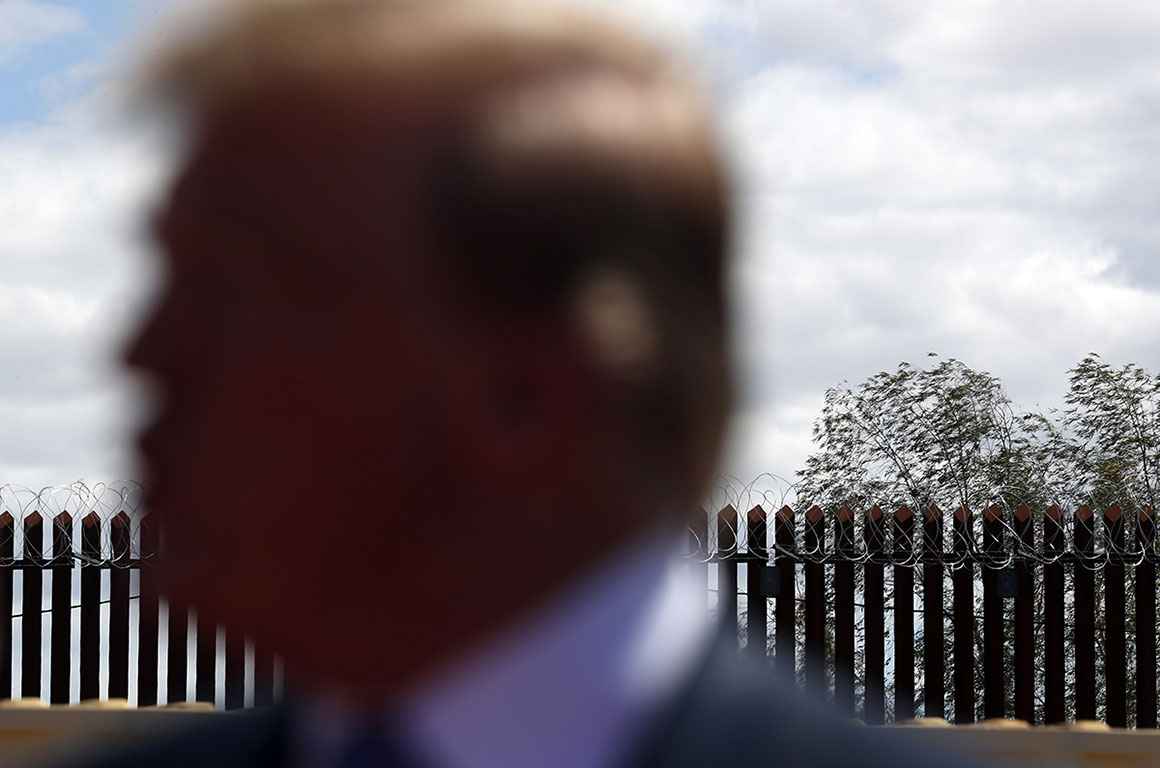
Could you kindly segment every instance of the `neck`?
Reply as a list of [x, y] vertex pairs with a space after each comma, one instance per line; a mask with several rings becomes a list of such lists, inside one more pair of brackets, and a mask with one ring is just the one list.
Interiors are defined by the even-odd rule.
[[[443, 668], [542, 609], [569, 585], [630, 543], [640, 541], [654, 528], [614, 513], [624, 505], [556, 500], [555, 505], [542, 502], [518, 507], [441, 505], [424, 511], [434, 522], [405, 537], [366, 536], [389, 544], [385, 549], [364, 549], [340, 568], [329, 568], [318, 575], [318, 582], [297, 591], [312, 599], [312, 611], [298, 607], [287, 616], [291, 624], [282, 627], [275, 646], [283, 650], [289, 674], [304, 693], [338, 690], [355, 706], [377, 707], [393, 697], [405, 696]], [[300, 616], [312, 614], [313, 631], [306, 631]]]

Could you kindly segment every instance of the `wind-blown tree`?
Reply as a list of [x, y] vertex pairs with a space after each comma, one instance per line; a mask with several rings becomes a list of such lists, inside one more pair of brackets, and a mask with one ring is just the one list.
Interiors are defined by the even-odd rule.
[[1070, 385], [1062, 418], [1065, 433], [1056, 436], [1051, 448], [1063, 459], [1075, 497], [1098, 507], [1117, 504], [1128, 510], [1157, 506], [1157, 498], [1160, 494], [1160, 377], [1133, 363], [1115, 369], [1093, 352], [1070, 371]]
[[877, 373], [855, 388], [845, 384], [827, 390], [822, 413], [814, 424], [813, 438], [817, 448], [799, 474], [798, 501], [829, 507], [845, 505], [862, 509], [874, 504], [896, 507], [904, 504], [920, 511], [935, 503], [946, 510], [964, 507], [977, 510], [992, 503], [1039, 501], [1044, 493], [1039, 436], [1050, 424], [1041, 415], [1018, 412], [996, 377], [972, 369], [956, 359], [948, 359], [926, 370], [901, 362], [895, 371]]

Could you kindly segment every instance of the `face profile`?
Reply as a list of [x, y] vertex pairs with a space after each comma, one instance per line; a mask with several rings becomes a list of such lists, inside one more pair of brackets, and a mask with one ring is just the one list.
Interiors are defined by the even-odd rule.
[[[300, 683], [395, 695], [538, 606], [556, 589], [635, 538], [683, 521], [714, 467], [730, 389], [722, 278], [727, 224], [725, 185], [710, 124], [692, 80], [665, 56], [619, 29], [577, 12], [475, 3], [421, 5], [346, 1], [252, 5], [211, 33], [172, 47], [149, 75], [151, 92], [187, 115], [187, 149], [154, 226], [165, 286], [125, 353], [125, 363], [157, 385], [159, 413], [139, 440], [149, 505], [165, 530], [160, 566], [169, 595], [284, 652]], [[479, 586], [472, 601], [443, 602], [460, 581], [449, 562]], [[495, 551], [520, 551], [519, 563], [493, 557]], [[392, 612], [367, 611], [368, 603], [386, 599]]]
[[[343, 493], [364, 493], [365, 503], [382, 511], [400, 505], [390, 494], [399, 490], [403, 413], [417, 407], [413, 392], [439, 351], [423, 349], [423, 330], [405, 326], [411, 319], [401, 308], [409, 299], [400, 270], [365, 270], [361, 287], [355, 269], [363, 256], [343, 244], [342, 223], [299, 190], [294, 201], [279, 198], [278, 188], [295, 188], [327, 158], [318, 156], [312, 169], [264, 141], [276, 118], [258, 118], [242, 132], [210, 138], [192, 152], [157, 220], [157, 240], [167, 273], [164, 291], [126, 354], [128, 364], [153, 376], [160, 388], [161, 404], [157, 421], [141, 439], [150, 506], [156, 508], [170, 531], [172, 579], [187, 578], [196, 595], [252, 590], [260, 605], [279, 599], [287, 551], [298, 561], [346, 556], [347, 532], [335, 530], [343, 542], [325, 540], [329, 529], [341, 529], [364, 513], [348, 508]], [[407, 251], [402, 226], [384, 251], [399, 262]], [[313, 528], [308, 538], [320, 549], [302, 551], [303, 524]], [[373, 475], [357, 490], [350, 485], [358, 474]], [[198, 546], [183, 556], [179, 545], [187, 539]], [[233, 490], [223, 508], [220, 491], [225, 486]], [[333, 236], [335, 253], [322, 241]]]

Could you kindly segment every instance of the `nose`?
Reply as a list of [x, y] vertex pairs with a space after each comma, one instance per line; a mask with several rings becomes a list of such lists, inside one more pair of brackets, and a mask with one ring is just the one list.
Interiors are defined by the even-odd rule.
[[153, 303], [143, 318], [139, 320], [135, 330], [125, 341], [119, 357], [122, 363], [131, 370], [147, 371], [151, 368], [152, 349], [155, 345], [154, 339], [157, 335], [157, 316], [160, 311], [155, 298]]
[[136, 330], [125, 340], [120, 355], [121, 363], [129, 369], [137, 372], [161, 376], [171, 365], [167, 359], [179, 352], [172, 340], [171, 318], [173, 314], [171, 291], [166, 291], [153, 299], [151, 304], [137, 324]]
[[145, 346], [144, 342], [145, 334], [142, 328], [138, 327], [123, 343], [119, 359], [124, 366], [132, 370], [139, 370], [144, 368], [146, 364], [146, 357], [144, 353]]
[[[170, 276], [163, 271], [160, 284], [151, 297], [148, 305], [137, 321], [133, 332], [123, 340], [118, 359], [128, 369], [140, 372], [156, 371], [158, 367], [157, 351], [160, 345], [159, 338], [162, 334], [161, 326], [167, 311], [165, 304], [171, 300]], [[166, 247], [166, 239], [170, 229], [171, 207], [165, 207], [153, 212], [144, 223], [151, 244], [154, 257], [160, 259]]]

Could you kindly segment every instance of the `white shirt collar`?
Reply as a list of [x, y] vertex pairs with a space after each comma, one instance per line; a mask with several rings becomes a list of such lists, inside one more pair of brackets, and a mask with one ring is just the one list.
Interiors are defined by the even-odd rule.
[[406, 720], [418, 743], [444, 768], [516, 768], [551, 765], [555, 768], [591, 768], [608, 765], [628, 747], [649, 713], [683, 678], [711, 637], [703, 578], [699, 585], [689, 566], [678, 561], [679, 541], [664, 534], [626, 547], [572, 587], [536, 617], [506, 633], [422, 689], [405, 706]]

